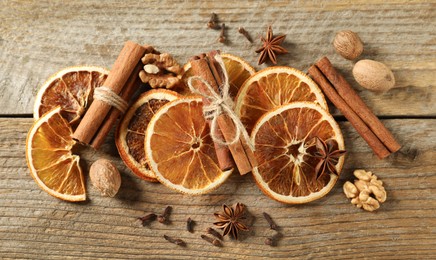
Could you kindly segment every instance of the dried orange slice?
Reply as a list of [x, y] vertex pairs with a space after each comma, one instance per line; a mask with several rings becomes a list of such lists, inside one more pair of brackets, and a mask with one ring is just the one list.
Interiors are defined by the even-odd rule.
[[[263, 115], [256, 124], [251, 135], [251, 139], [255, 146], [255, 154], [258, 164], [253, 170], [253, 175], [260, 189], [268, 196], [278, 201], [291, 204], [297, 204], [306, 203], [322, 197], [330, 191], [338, 179], [337, 175], [325, 173], [318, 177], [315, 169], [320, 160], [316, 155], [317, 150], [315, 137], [330, 143], [334, 149], [344, 150], [344, 143], [341, 131], [338, 125], [330, 114], [318, 105], [311, 102], [294, 102], [275, 109]], [[339, 175], [345, 159], [341, 156], [335, 166]]]
[[94, 89], [102, 85], [107, 77], [109, 71], [103, 68], [91, 66], [78, 66], [63, 69], [50, 77], [42, 86], [39, 90], [35, 99], [34, 108], [34, 118], [38, 119], [45, 113], [58, 106], [61, 106], [61, 113], [64, 118], [66, 118], [71, 125], [76, 126], [92, 101]]
[[79, 165], [79, 157], [72, 154], [71, 150], [75, 142], [72, 138], [72, 130], [67, 120], [62, 117], [61, 112], [61, 108], [57, 107], [46, 113], [35, 122], [28, 133], [26, 141], [26, 156], [27, 162], [31, 175], [40, 187], [51, 195], [57, 198], [68, 201], [82, 201], [86, 199], [84, 177], [81, 169]]
[[326, 101], [321, 91], [314, 81], [301, 71], [290, 67], [280, 66], [266, 68], [257, 72], [244, 82], [238, 93], [236, 100], [235, 112], [240, 116], [242, 122], [246, 127], [248, 132], [250, 133], [256, 122], [263, 114], [275, 108], [288, 103], [296, 101], [310, 101], [318, 104], [325, 109], [328, 109]]
[[131, 169], [134, 174], [143, 179], [149, 181], [157, 181], [154, 173], [150, 169], [145, 157], [144, 144], [145, 132], [152, 117], [160, 107], [167, 103], [180, 97], [180, 95], [172, 91], [161, 89], [155, 89], [142, 94], [130, 107], [123, 117], [118, 126], [116, 134], [115, 141], [120, 156], [126, 165]]
[[209, 127], [203, 116], [202, 107], [202, 99], [197, 97], [188, 97], [172, 101], [165, 105], [154, 115], [149, 123], [146, 133], [145, 142], [145, 150], [149, 165], [159, 181], [171, 189], [187, 194], [197, 195], [209, 192], [216, 188], [224, 182], [231, 173], [231, 170], [223, 172], [219, 167], [213, 143], [209, 131]]
[[[221, 56], [225, 65], [229, 78], [230, 89], [229, 90], [231, 97], [235, 97], [245, 80], [255, 73], [255, 70], [248, 62], [237, 56], [230, 54], [223, 53]], [[185, 73], [183, 74], [182, 79], [187, 87], [187, 81], [189, 77], [193, 76], [190, 69], [192, 64], [188, 63], [184, 65], [184, 69]], [[185, 89], [180, 92], [185, 93], [190, 93], [189, 89]]]

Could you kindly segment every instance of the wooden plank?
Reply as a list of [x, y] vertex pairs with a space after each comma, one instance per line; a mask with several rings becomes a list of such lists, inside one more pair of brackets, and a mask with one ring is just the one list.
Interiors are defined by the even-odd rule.
[[[33, 99], [39, 87], [52, 74], [65, 67], [83, 64], [110, 67], [125, 41], [130, 40], [154, 45], [160, 50], [172, 53], [181, 63], [185, 63], [190, 56], [213, 49], [218, 49], [241, 56], [252, 64], [256, 64], [257, 56], [253, 51], [259, 47], [259, 36], [264, 34], [267, 26], [272, 24], [275, 34], [287, 34], [285, 45], [290, 53], [279, 58], [279, 65], [288, 65], [305, 70], [320, 57], [327, 55], [347, 76], [366, 102], [379, 115], [436, 116], [436, 104], [434, 74], [436, 67], [436, 40], [434, 30], [436, 26], [436, 5], [434, 1], [381, 0], [363, 1], [299, 1], [295, 2], [279, 1], [251, 1], [181, 2], [168, 0], [160, 1], [119, 1], [109, 2], [80, 0], [63, 2], [41, 1], [0, 1], [0, 12], [0, 102], [1, 114], [32, 114]], [[333, 50], [331, 43], [335, 33], [342, 29], [351, 29], [359, 33], [365, 44], [364, 58], [374, 59], [385, 63], [392, 68], [397, 79], [397, 86], [402, 87], [383, 94], [373, 94], [357, 86], [351, 75], [352, 63], [341, 58]], [[224, 45], [216, 42], [219, 32], [205, 28], [211, 11], [218, 13], [220, 21], [226, 22], [228, 43]], [[250, 44], [235, 30], [243, 25], [256, 40], [255, 44]], [[266, 66], [254, 66], [258, 69]]]
[[[436, 149], [436, 119], [383, 120], [404, 146], [400, 152], [384, 160], [378, 160], [347, 122], [340, 122], [346, 140], [347, 156], [344, 170], [335, 188], [324, 198], [306, 205], [290, 206], [276, 202], [263, 195], [250, 176], [233, 175], [225, 184], [211, 194], [193, 197], [178, 194], [160, 185], [139, 180], [124, 167], [117, 155], [112, 138], [101, 149], [115, 160], [122, 172], [122, 186], [119, 194], [113, 199], [100, 197], [88, 182], [89, 200], [83, 203], [68, 203], [55, 199], [39, 189], [28, 173], [25, 160], [25, 138], [33, 119], [8, 119], [2, 118], [0, 125], [0, 258], [31, 258], [38, 257], [46, 259], [86, 258], [149, 258], [160, 259], [211, 258], [215, 259], [294, 258], [318, 258], [325, 257], [337, 259], [362, 258], [403, 259], [430, 259], [436, 257], [436, 191]], [[214, 247], [198, 237], [214, 222], [213, 212], [220, 210], [221, 204], [231, 204], [236, 202], [245, 203], [250, 213], [251, 231], [242, 236], [242, 240], [237, 242], [226, 239], [222, 248]], [[378, 211], [371, 213], [355, 208], [342, 193], [342, 185], [347, 180], [352, 180], [352, 170], [358, 168], [370, 169], [383, 180], [388, 193], [388, 198]], [[171, 224], [165, 226], [155, 221], [148, 227], [143, 227], [135, 218], [151, 211], [160, 213], [166, 205], [172, 205]], [[268, 212], [280, 227], [282, 236], [275, 248], [262, 244], [266, 237], [274, 235], [261, 215], [263, 211]], [[164, 234], [181, 238], [188, 243], [184, 249], [163, 240]], [[197, 222], [193, 235], [185, 230], [185, 221], [189, 216]]]

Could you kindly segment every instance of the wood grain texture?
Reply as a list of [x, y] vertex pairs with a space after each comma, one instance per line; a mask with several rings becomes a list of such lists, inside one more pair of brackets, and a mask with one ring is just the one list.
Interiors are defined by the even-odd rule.
[[[353, 258], [398, 259], [436, 259], [436, 132], [436, 88], [435, 84], [436, 60], [436, 1], [385, 0], [329, 1], [182, 1], [169, 0], [155, 1], [48, 1], [44, 0], [0, 1], [0, 132], [0, 258], [81, 259], [101, 258], [108, 259], [142, 258], [161, 259], [230, 259], [309, 258], [348, 259]], [[121, 163], [111, 135], [99, 153], [83, 152], [83, 159], [89, 162], [103, 156], [114, 160], [122, 173], [123, 185], [115, 199], [103, 198], [87, 183], [89, 200], [83, 203], [68, 203], [55, 199], [40, 189], [30, 176], [25, 162], [25, 139], [32, 122], [31, 118], [13, 118], [31, 115], [36, 91], [50, 75], [65, 67], [83, 64], [111, 67], [126, 40], [153, 45], [160, 50], [171, 53], [183, 64], [193, 55], [217, 49], [240, 56], [260, 70], [267, 65], [256, 66], [259, 36], [264, 34], [268, 25], [272, 25], [275, 34], [288, 34], [284, 45], [290, 53], [279, 57], [279, 65], [289, 65], [304, 71], [318, 59], [325, 55], [339, 68], [375, 114], [393, 119], [383, 121], [404, 148], [384, 160], [378, 160], [348, 122], [340, 122], [348, 152], [344, 169], [336, 186], [325, 198], [306, 205], [290, 206], [276, 202], [263, 195], [250, 176], [233, 175], [227, 182], [211, 194], [195, 197], [184, 196], [157, 184], [139, 180]], [[387, 64], [394, 72], [398, 88], [383, 94], [374, 94], [359, 87], [351, 75], [353, 63], [336, 54], [331, 43], [336, 32], [343, 29], [350, 29], [358, 33], [364, 42], [363, 58], [376, 60]], [[214, 220], [213, 215], [223, 204], [245, 203], [250, 213], [249, 223], [252, 229], [237, 242], [226, 239], [222, 248], [216, 248], [199, 238]], [[385, 184], [389, 197], [378, 211], [371, 213], [355, 208], [342, 193], [343, 182], [353, 179], [352, 171], [359, 168], [372, 170]], [[173, 206], [169, 226], [155, 222], [143, 228], [136, 218], [150, 212], [160, 213], [168, 204]], [[221, 22], [227, 23], [227, 45], [216, 42], [219, 32], [205, 28], [211, 12], [216, 12]], [[265, 238], [275, 235], [261, 215], [267, 211], [281, 228], [277, 247], [263, 245]], [[163, 234], [184, 239], [188, 247], [182, 248], [164, 241]], [[242, 25], [256, 41], [252, 45], [236, 31]], [[193, 235], [184, 229], [188, 216], [196, 221]], [[333, 114], [340, 115], [333, 107]]]
[[[43, 1], [0, 1], [0, 85], [2, 89], [0, 96], [0, 106], [2, 115], [28, 114], [32, 113], [33, 99], [38, 89], [49, 76], [64, 67], [85, 64], [110, 67], [124, 44], [128, 40], [155, 45], [159, 50], [172, 53], [181, 63], [185, 63], [192, 55], [217, 49], [241, 56], [252, 64], [256, 64], [257, 56], [254, 51], [259, 45], [259, 36], [265, 33], [266, 27], [271, 24], [276, 34], [288, 34], [284, 46], [289, 49], [289, 54], [279, 57], [279, 65], [288, 65], [305, 70], [323, 55], [327, 55], [343, 72], [377, 115], [400, 116], [436, 116], [434, 73], [436, 66], [436, 5], [434, 1], [379, 0], [363, 1], [177, 1], [73, 1], [57, 2]], [[392, 68], [397, 80], [397, 86], [402, 88], [392, 90], [385, 94], [374, 94], [363, 90], [351, 77], [352, 64], [335, 53], [331, 43], [336, 32], [342, 28], [357, 31], [365, 44], [362, 58], [374, 59], [383, 62]], [[228, 43], [224, 45], [216, 42], [219, 32], [205, 28], [212, 10], [217, 13], [221, 22], [226, 23]], [[256, 41], [252, 45], [236, 31], [239, 26], [244, 26]]]
[[[340, 122], [344, 134], [348, 153], [342, 175], [333, 190], [324, 198], [309, 204], [298, 206], [289, 206], [274, 201], [263, 195], [249, 175], [244, 176], [234, 175], [217, 190], [207, 195], [192, 197], [175, 193], [159, 184], [141, 181], [128, 171], [117, 156], [112, 139], [108, 140], [101, 151], [114, 160], [122, 172], [122, 187], [115, 199], [100, 197], [97, 191], [88, 184], [89, 201], [82, 203], [69, 203], [58, 200], [43, 192], [32, 179], [26, 167], [24, 151], [26, 134], [32, 123], [32, 119], [0, 119], [0, 258], [42, 258], [46, 259], [87, 258], [110, 258], [197, 259], [319, 258], [323, 257], [337, 259], [362, 258], [395, 259], [430, 259], [436, 257], [436, 161], [436, 144], [436, 119], [383, 120], [387, 127], [393, 131], [404, 147], [397, 153], [384, 160], [378, 160], [348, 122]], [[242, 235], [242, 240], [237, 242], [225, 239], [223, 248], [215, 247], [200, 239], [206, 228], [212, 225], [214, 212], [219, 211], [222, 204], [231, 204], [237, 202], [246, 203], [250, 216], [251, 231]], [[354, 207], [341, 191], [344, 181], [353, 180], [352, 171], [358, 168], [372, 170], [384, 183], [389, 197], [377, 212], [370, 213]], [[136, 218], [150, 212], [161, 213], [167, 204], [173, 206], [169, 226], [154, 222], [149, 227], [142, 227]], [[263, 244], [264, 239], [275, 234], [261, 215], [264, 211], [268, 212], [280, 227], [281, 236], [276, 247], [270, 247]], [[186, 240], [187, 248], [181, 248], [164, 240], [164, 234]], [[189, 216], [196, 221], [193, 235], [186, 230], [186, 220]]]

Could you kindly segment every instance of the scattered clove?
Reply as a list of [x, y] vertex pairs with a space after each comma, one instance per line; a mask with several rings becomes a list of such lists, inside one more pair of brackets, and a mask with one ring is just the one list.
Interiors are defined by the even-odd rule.
[[191, 233], [193, 233], [194, 232], [193, 227], [193, 225], [196, 223], [189, 217], [187, 220], [187, 230]]
[[186, 244], [183, 240], [179, 239], [175, 239], [170, 237], [166, 235], [164, 235], [165, 240], [170, 241], [168, 242], [173, 243], [180, 246], [184, 246], [182, 247], [186, 246]]
[[218, 246], [218, 247], [222, 246], [221, 242], [217, 239], [209, 237], [205, 235], [201, 235], [201, 238], [206, 241], [214, 245], [214, 246]]
[[218, 40], [220, 43], [225, 43], [226, 39], [225, 34], [225, 24], [223, 23], [221, 28], [221, 32], [219, 37]]
[[253, 43], [253, 41], [251, 37], [247, 31], [244, 29], [246, 28], [240, 27], [238, 28], [238, 32], [244, 36], [250, 43]]
[[216, 13], [212, 13], [209, 21], [207, 24], [207, 27], [211, 29], [220, 29], [220, 27], [218, 23], [218, 18]]
[[275, 246], [275, 239], [274, 241], [273, 237], [267, 237], [264, 242], [265, 245], [274, 246]]
[[214, 229], [210, 227], [206, 230], [207, 233], [216, 237], [221, 240], [223, 240], [223, 236], [217, 231]]
[[277, 231], [278, 229], [278, 227], [274, 222], [269, 214], [265, 212], [263, 212], [263, 215], [265, 219], [266, 219], [270, 226], [270, 229], [275, 230]]
[[164, 211], [163, 214], [158, 216], [157, 218], [160, 223], [164, 224], [168, 222], [168, 218], [172, 208], [171, 206], [167, 206]]
[[142, 225], [145, 226], [152, 221], [154, 221], [156, 219], [157, 215], [153, 213], [149, 213], [151, 214], [148, 214], [142, 217], [140, 217], [136, 218], [142, 221]]

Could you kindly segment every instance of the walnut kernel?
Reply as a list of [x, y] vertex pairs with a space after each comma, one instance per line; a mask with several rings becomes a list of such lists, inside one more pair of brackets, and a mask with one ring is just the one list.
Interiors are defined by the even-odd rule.
[[140, 71], [139, 76], [143, 83], [147, 83], [153, 88], [164, 88], [171, 89], [180, 84], [182, 84], [181, 79], [177, 76], [182, 74], [183, 69], [170, 54], [166, 53], [147, 53], [141, 60], [144, 65], [144, 70]]
[[357, 170], [355, 170], [354, 173], [355, 177], [359, 179], [359, 180], [366, 181], [370, 181], [371, 179], [372, 173], [370, 172], [366, 172], [365, 170], [359, 169]]
[[359, 170], [355, 170], [354, 174], [358, 179], [354, 181], [354, 184], [350, 182], [346, 182], [343, 187], [344, 192], [347, 198], [352, 198], [351, 203], [355, 205], [359, 208], [369, 211], [373, 211], [379, 208], [381, 203], [385, 202], [387, 197], [387, 193], [383, 186], [383, 182], [377, 179], [377, 177], [369, 171]]
[[343, 190], [347, 198], [354, 198], [358, 196], [359, 192], [356, 186], [350, 182], [348, 181], [344, 184], [343, 189]]
[[159, 66], [158, 68], [156, 65], [152, 64], [146, 64], [146, 66], [145, 64], [143, 68], [145, 72], [145, 73], [152, 74], [156, 74], [160, 72]]

